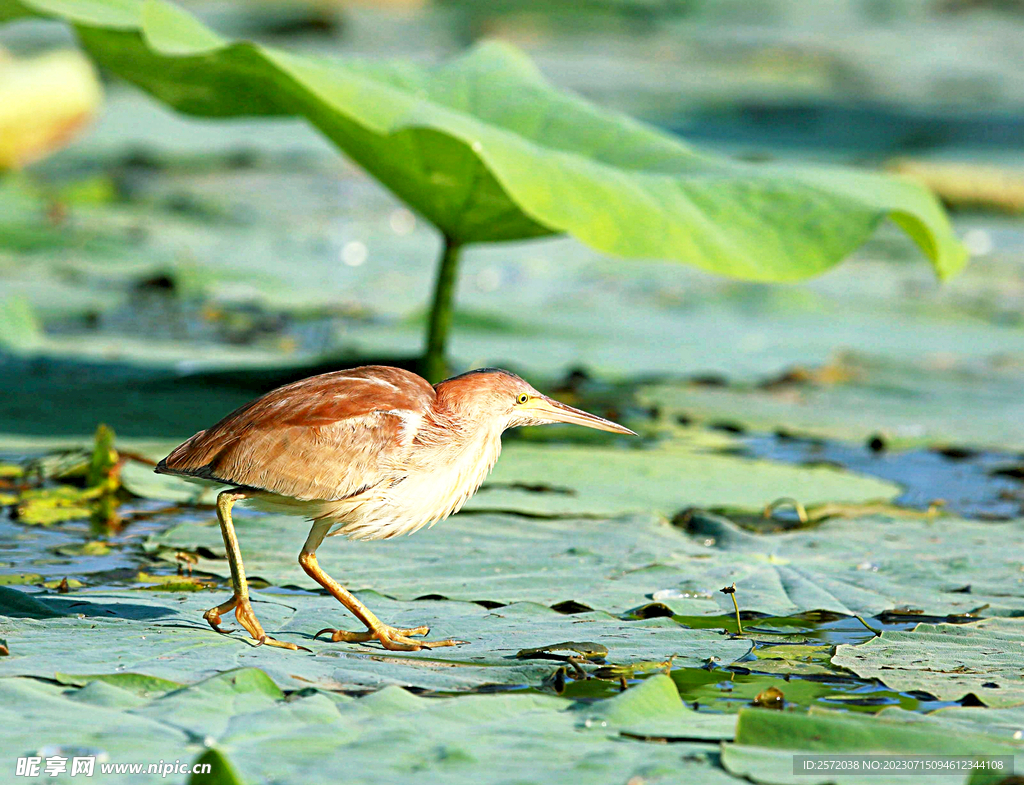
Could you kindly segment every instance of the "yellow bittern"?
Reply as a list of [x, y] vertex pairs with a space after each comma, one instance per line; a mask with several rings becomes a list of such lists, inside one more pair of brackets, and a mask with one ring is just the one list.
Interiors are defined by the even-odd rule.
[[300, 647], [268, 637], [253, 612], [231, 510], [235, 501], [248, 500], [258, 507], [300, 515], [314, 523], [297, 559], [303, 570], [365, 624], [366, 631], [320, 630], [337, 642], [379, 641], [386, 649], [411, 651], [457, 644], [455, 640], [425, 641], [409, 637], [429, 634], [426, 625], [402, 630], [385, 624], [319, 566], [315, 552], [327, 535], [342, 534], [354, 539], [384, 539], [413, 532], [455, 513], [478, 488], [499, 457], [502, 431], [512, 427], [566, 422], [615, 433], [634, 434], [627, 428], [546, 397], [512, 372], [481, 368], [432, 386], [416, 374], [389, 366], [367, 366], [313, 377], [278, 388], [234, 411], [212, 427], [195, 434], [158, 464], [156, 472], [232, 486], [218, 494], [217, 511], [232, 579], [233, 597], [203, 614], [214, 630], [221, 633], [221, 614], [233, 609], [238, 622], [260, 643], [292, 650]]

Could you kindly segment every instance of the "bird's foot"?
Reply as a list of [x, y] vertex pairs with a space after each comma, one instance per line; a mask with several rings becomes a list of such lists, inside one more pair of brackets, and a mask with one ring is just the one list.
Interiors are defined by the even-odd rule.
[[394, 651], [412, 651], [453, 646], [466, 643], [462, 641], [449, 639], [437, 641], [414, 640], [409, 636], [420, 636], [429, 634], [429, 627], [423, 626], [412, 628], [394, 628], [387, 624], [361, 632], [356, 632], [327, 628], [318, 632], [314, 637], [330, 633], [332, 642], [351, 642], [360, 643], [376, 640], [386, 649]]
[[234, 631], [234, 629], [225, 629], [220, 626], [222, 620], [221, 614], [232, 610], [237, 606], [238, 599], [237, 595], [233, 595], [231, 598], [222, 604], [208, 610], [204, 613], [203, 618], [208, 622], [215, 632], [222, 634], [228, 634]]
[[221, 614], [233, 610], [237, 620], [250, 634], [255, 641], [257, 646], [264, 645], [292, 650], [311, 651], [293, 643], [280, 641], [270, 637], [264, 632], [260, 623], [256, 617], [249, 599], [240, 597], [236, 594], [220, 605], [210, 609], [204, 614], [204, 618], [217, 633], [228, 634], [235, 630], [221, 628]]

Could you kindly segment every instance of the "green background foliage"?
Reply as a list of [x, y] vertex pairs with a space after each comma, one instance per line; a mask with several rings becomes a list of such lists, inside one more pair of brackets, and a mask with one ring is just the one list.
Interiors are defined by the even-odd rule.
[[746, 165], [695, 152], [670, 136], [551, 89], [527, 59], [507, 46], [486, 44], [462, 59], [431, 72], [401, 64], [373, 64], [296, 55], [268, 47], [224, 40], [176, 6], [156, 0], [34, 0], [20, 4], [7, 0], [9, 17], [21, 12], [57, 17], [74, 24], [85, 48], [102, 64], [182, 112], [213, 117], [296, 114], [305, 117], [366, 170], [458, 244], [525, 238], [564, 231], [603, 251], [629, 257], [654, 257], [686, 262], [719, 273], [757, 280], [796, 280], [824, 271], [860, 245], [885, 217], [892, 217], [922, 248], [942, 278], [956, 273], [967, 259], [934, 198], [921, 187], [891, 178], [845, 170]]

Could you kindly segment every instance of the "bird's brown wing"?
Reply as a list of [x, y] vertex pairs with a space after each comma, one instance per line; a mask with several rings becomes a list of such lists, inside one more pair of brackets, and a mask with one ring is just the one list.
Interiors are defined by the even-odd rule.
[[194, 435], [158, 464], [156, 471], [260, 489], [299, 500], [336, 500], [353, 496], [388, 478], [388, 471], [405, 446], [405, 429], [416, 424], [433, 403], [435, 391], [424, 379], [407, 371], [381, 366], [368, 366], [309, 378], [277, 389], [235, 411], [210, 428]]

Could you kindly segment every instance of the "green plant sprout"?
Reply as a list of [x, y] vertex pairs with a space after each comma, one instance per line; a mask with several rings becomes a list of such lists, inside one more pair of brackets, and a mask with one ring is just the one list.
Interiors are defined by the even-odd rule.
[[805, 507], [800, 501], [791, 497], [784, 497], [771, 502], [764, 507], [763, 514], [763, 518], [767, 520], [771, 518], [775, 511], [784, 507], [792, 507], [797, 514], [799, 522], [804, 526], [810, 521]]
[[855, 614], [854, 618], [858, 621], [868, 630], [873, 633], [876, 637], [882, 635], [882, 631], [872, 626], [860, 615]]
[[723, 587], [720, 592], [728, 595], [731, 599], [734, 605], [738, 634], [742, 635], [743, 631], [739, 608], [736, 596], [736, 586], [734, 582], [731, 586]]

